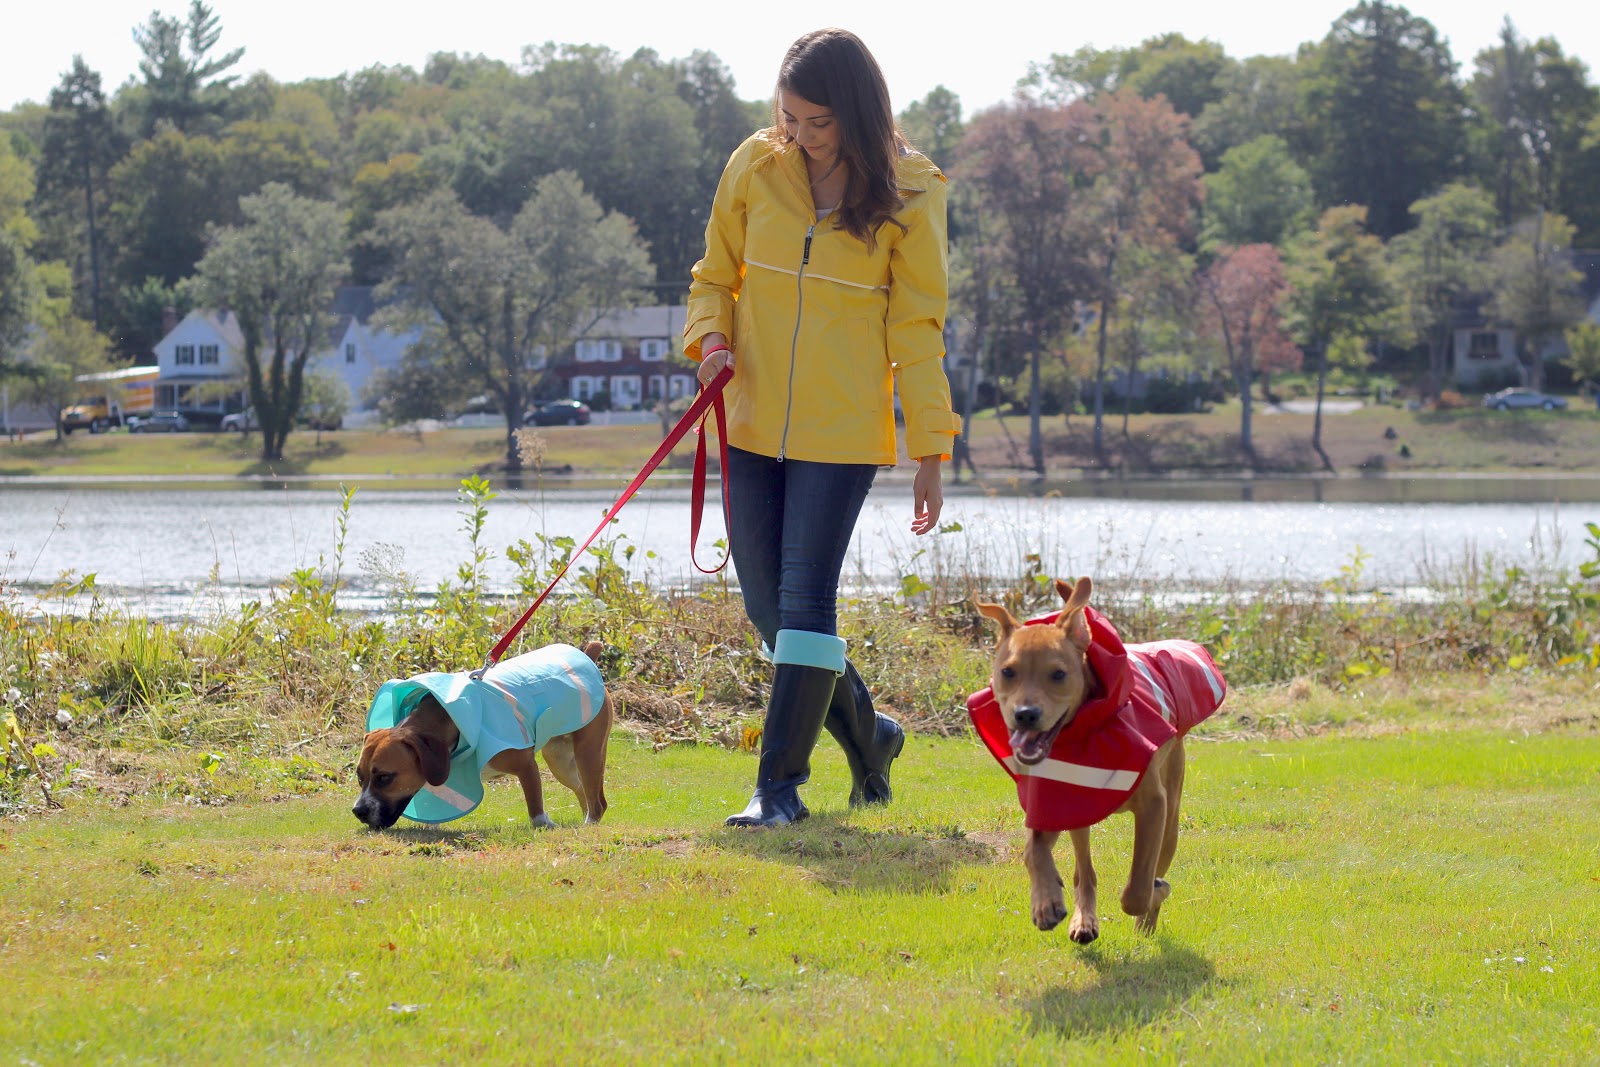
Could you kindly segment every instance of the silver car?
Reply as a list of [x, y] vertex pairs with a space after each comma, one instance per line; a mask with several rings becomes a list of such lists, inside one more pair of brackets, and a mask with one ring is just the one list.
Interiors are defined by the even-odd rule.
[[1538, 408], [1548, 411], [1567, 408], [1568, 402], [1565, 398], [1551, 395], [1527, 388], [1508, 388], [1495, 393], [1484, 395], [1483, 406], [1495, 410], [1506, 410], [1520, 408]]

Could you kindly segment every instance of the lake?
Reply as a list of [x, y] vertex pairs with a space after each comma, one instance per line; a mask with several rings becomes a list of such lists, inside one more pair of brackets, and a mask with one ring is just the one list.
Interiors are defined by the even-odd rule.
[[[1569, 566], [1588, 556], [1582, 525], [1600, 519], [1600, 478], [1439, 478], [1072, 481], [1034, 493], [1019, 485], [981, 490], [948, 486], [942, 532], [919, 539], [909, 534], [910, 481], [885, 477], [873, 490], [855, 535], [844, 579], [855, 590], [883, 588], [910, 574], [965, 586], [967, 578], [1014, 578], [1028, 569], [1030, 556], [1055, 575], [1091, 574], [1101, 583], [1136, 577], [1170, 582], [1174, 590], [1220, 583], [1314, 582], [1334, 577], [1361, 552], [1370, 554], [1364, 574], [1374, 586], [1402, 591], [1468, 559]], [[31, 598], [64, 572], [95, 573], [103, 594], [134, 610], [167, 617], [207, 611], [263, 596], [294, 569], [332, 562], [339, 492], [314, 482], [251, 486], [0, 485], [0, 574]], [[352, 505], [345, 555], [348, 606], [376, 609], [387, 596], [383, 573], [402, 569], [425, 591], [452, 575], [469, 550], [459, 503], [451, 491], [378, 486], [361, 489]], [[623, 482], [609, 487], [506, 491], [490, 504], [485, 542], [496, 554], [487, 571], [492, 589], [510, 590], [514, 573], [502, 550], [517, 540], [588, 535]], [[648, 489], [625, 508], [610, 533], [635, 550], [629, 569], [653, 583], [682, 584], [697, 578], [688, 561], [688, 488], [680, 484]], [[702, 536], [701, 561], [720, 559], [721, 514], [711, 507]]]

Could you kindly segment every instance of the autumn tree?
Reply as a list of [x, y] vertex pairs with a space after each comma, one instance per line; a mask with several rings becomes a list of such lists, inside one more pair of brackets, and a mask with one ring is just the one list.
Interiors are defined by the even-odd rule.
[[302, 403], [306, 364], [327, 343], [334, 291], [346, 268], [341, 211], [333, 204], [299, 197], [289, 187], [274, 183], [240, 202], [244, 223], [215, 231], [194, 279], [193, 292], [198, 304], [226, 308], [238, 318], [250, 400], [262, 433], [262, 461], [281, 461], [286, 440]]
[[1281, 255], [1271, 244], [1259, 243], [1236, 248], [1222, 247], [1208, 267], [1196, 276], [1202, 334], [1221, 345], [1241, 403], [1240, 426], [1241, 446], [1254, 465], [1257, 459], [1253, 438], [1253, 383], [1258, 373], [1298, 369], [1304, 357], [1286, 331], [1279, 311], [1288, 287]]
[[1452, 347], [1457, 307], [1463, 300], [1482, 293], [1491, 281], [1488, 259], [1496, 238], [1495, 208], [1488, 194], [1475, 186], [1457, 183], [1412, 205], [1416, 226], [1391, 240], [1388, 250], [1397, 296], [1410, 336], [1428, 348], [1428, 372], [1422, 388], [1425, 396], [1437, 396], [1444, 384]]
[[50, 411], [54, 423], [56, 441], [64, 438], [62, 411], [77, 401], [82, 388], [76, 379], [82, 375], [112, 370], [110, 342], [88, 322], [69, 313], [62, 316], [48, 316], [29, 344], [28, 358], [30, 369], [20, 393], [21, 398]]
[[1029, 453], [1036, 475], [1044, 475], [1040, 362], [1049, 347], [1075, 326], [1077, 302], [1091, 293], [1089, 266], [1083, 256], [1080, 201], [1089, 195], [1088, 185], [1101, 164], [1093, 142], [1098, 126], [1093, 109], [1083, 102], [1061, 106], [1020, 99], [983, 111], [970, 123], [957, 168], [958, 176], [970, 183], [984, 216], [983, 233], [991, 265], [1013, 297], [1013, 321], [1025, 347], [1029, 370]]
[[1317, 387], [1312, 446], [1328, 471], [1335, 469], [1322, 444], [1323, 405], [1331, 348], [1336, 342], [1353, 343], [1364, 350], [1367, 340], [1384, 332], [1394, 302], [1381, 240], [1366, 230], [1367, 208], [1355, 205], [1327, 209], [1319, 219], [1315, 229], [1293, 240], [1287, 252], [1289, 292], [1287, 308], [1291, 334], [1314, 355], [1317, 371]]
[[1091, 295], [1096, 307], [1097, 355], [1093, 399], [1095, 455], [1104, 455], [1103, 419], [1109, 328], [1121, 296], [1122, 260], [1130, 248], [1180, 244], [1190, 233], [1194, 211], [1202, 194], [1200, 159], [1186, 139], [1187, 121], [1162, 99], [1147, 100], [1125, 90], [1100, 98], [1096, 103], [1098, 164], [1091, 195], [1078, 201], [1081, 231], [1086, 236], [1092, 283]]
[[605, 212], [572, 172], [562, 171], [540, 179], [531, 198], [505, 228], [467, 211], [451, 192], [440, 190], [415, 204], [392, 209], [381, 216], [375, 233], [394, 261], [394, 273], [383, 289], [403, 302], [398, 323], [422, 330], [422, 346], [459, 379], [477, 382], [506, 416], [506, 466], [520, 471], [522, 462], [515, 435], [521, 419], [554, 355], [566, 351], [605, 315], [636, 303], [653, 276], [646, 251], [629, 219], [614, 212]]

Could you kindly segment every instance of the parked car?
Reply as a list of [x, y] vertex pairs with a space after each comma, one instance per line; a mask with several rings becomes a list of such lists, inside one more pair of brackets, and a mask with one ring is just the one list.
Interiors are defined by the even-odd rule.
[[1568, 403], [1567, 399], [1526, 388], [1508, 388], [1495, 393], [1485, 395], [1483, 399], [1483, 407], [1497, 410], [1506, 410], [1518, 408], [1540, 408], [1547, 411], [1566, 408]]
[[585, 425], [591, 422], [591, 410], [587, 404], [574, 399], [560, 399], [544, 402], [527, 412], [524, 418], [524, 425], [548, 426], [559, 425]]
[[173, 411], [156, 413], [130, 421], [128, 433], [189, 432], [190, 427], [189, 421], [180, 413]]
[[244, 411], [224, 415], [220, 422], [219, 427], [222, 431], [242, 433], [259, 429], [252, 407]]

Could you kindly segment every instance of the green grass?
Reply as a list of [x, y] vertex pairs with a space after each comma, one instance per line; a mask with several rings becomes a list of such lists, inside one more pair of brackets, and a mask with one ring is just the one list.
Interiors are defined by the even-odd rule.
[[[345, 431], [324, 435], [320, 445], [309, 431], [291, 434], [283, 461], [268, 465], [259, 461], [259, 438], [224, 434], [73, 436], [64, 441], [0, 442], [0, 476], [323, 476], [334, 479], [360, 475], [443, 480], [496, 470], [505, 456], [502, 431], [491, 429], [447, 429], [422, 435], [376, 431]], [[1600, 451], [1600, 413], [1580, 406], [1565, 412], [1490, 412], [1477, 409], [1416, 413], [1385, 405], [1324, 418], [1324, 442], [1337, 468], [1346, 471], [1594, 471]], [[1120, 413], [1107, 413], [1106, 438], [1110, 467], [1129, 471], [1202, 470], [1238, 471], [1244, 464], [1237, 447], [1239, 405], [1230, 402], [1201, 415], [1132, 415], [1124, 438]], [[661, 439], [659, 426], [555, 427], [537, 431], [544, 444], [546, 470], [580, 474], [636, 471]], [[1258, 454], [1266, 470], [1292, 472], [1322, 469], [1310, 446], [1312, 415], [1261, 415], [1254, 424]], [[971, 436], [977, 465], [988, 475], [1005, 475], [1027, 465], [1027, 418], [983, 413], [973, 420]], [[1049, 469], [1095, 467], [1089, 416], [1046, 418], [1042, 427]], [[691, 445], [683, 443], [668, 463], [687, 466]]]
[[[349, 784], [301, 783], [310, 794], [216, 806], [140, 799], [118, 809], [94, 793], [52, 817], [0, 824], [0, 963], [8, 983], [0, 1046], [23, 1062], [465, 1062], [1220, 1063], [1587, 1062], [1600, 1044], [1600, 848], [1593, 827], [1600, 749], [1592, 722], [1542, 734], [1475, 728], [1379, 736], [1195, 741], [1183, 836], [1159, 935], [1141, 938], [1114, 906], [1128, 860], [1130, 824], [1120, 815], [1094, 833], [1105, 916], [1101, 941], [1085, 949], [1029, 925], [1018, 814], [1007, 779], [973, 741], [914, 738], [896, 769], [897, 803], [887, 811], [856, 815], [843, 808], [847, 772], [826, 738], [808, 798], [817, 817], [798, 829], [747, 835], [717, 825], [745, 799], [754, 759], [704, 745], [652, 751], [619, 732], [613, 743], [607, 822], [583, 829], [569, 793], [548, 791], [560, 830], [537, 835], [523, 826], [515, 788], [493, 786], [483, 810], [449, 829], [367, 833], [348, 814]], [[214, 789], [226, 795], [233, 770], [225, 760]]]
[[[0, 441], [0, 476], [196, 476], [323, 475], [332, 478], [350, 474], [454, 480], [469, 474], [491, 470], [504, 463], [504, 433], [495, 429], [447, 429], [424, 434], [359, 430], [323, 434], [319, 446], [315, 434], [302, 431], [290, 435], [283, 461], [265, 465], [260, 459], [260, 437], [205, 433], [158, 435], [73, 435], [64, 440]], [[545, 443], [545, 468], [605, 471], [637, 469], [662, 440], [658, 424], [607, 427], [555, 427], [536, 430]]]

